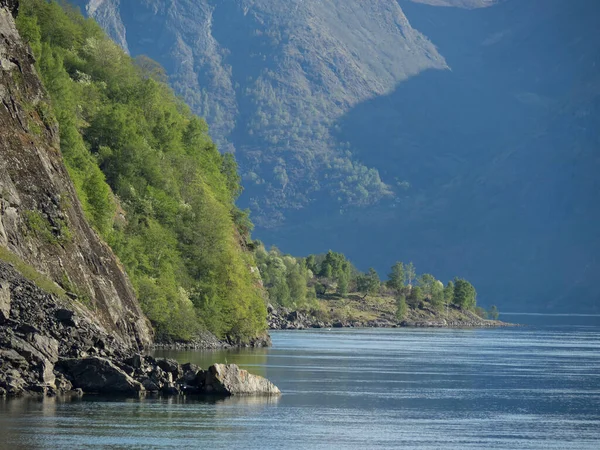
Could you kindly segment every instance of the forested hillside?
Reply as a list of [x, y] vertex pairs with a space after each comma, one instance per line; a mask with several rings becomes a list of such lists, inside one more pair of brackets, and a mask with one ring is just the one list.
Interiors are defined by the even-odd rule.
[[51, 107], [37, 111], [48, 127], [57, 121], [60, 129], [60, 148], [88, 220], [117, 253], [131, 278], [143, 308], [160, 335], [184, 339], [191, 337], [202, 326], [222, 338], [245, 343], [265, 331], [266, 310], [258, 275], [252, 273], [255, 262], [244, 246], [251, 225], [246, 214], [235, 207], [234, 202], [241, 190], [235, 159], [230, 155], [221, 155], [208, 135], [206, 122], [191, 113], [164, 82], [164, 71], [159, 65], [145, 58], [133, 60], [108, 38], [94, 21], [85, 19], [74, 9], [43, 0], [22, 0], [17, 22], [20, 33], [33, 49], [42, 80], [51, 98]]
[[222, 150], [236, 151], [246, 189], [240, 203], [251, 208], [257, 219], [257, 236], [294, 254], [318, 253], [332, 247], [344, 252], [364, 270], [372, 263], [381, 272], [399, 255], [446, 278], [460, 272], [474, 281], [486, 300], [517, 310], [592, 310], [600, 293], [595, 278], [600, 237], [592, 224], [598, 213], [597, 159], [593, 155], [598, 146], [598, 73], [600, 40], [594, 18], [598, 16], [600, 5], [596, 0], [385, 0], [380, 2], [312, 0], [290, 2], [238, 0], [228, 2], [173, 0], [102, 1], [72, 0], [93, 17], [132, 55], [147, 54], [164, 64], [171, 84], [195, 111], [206, 117]]

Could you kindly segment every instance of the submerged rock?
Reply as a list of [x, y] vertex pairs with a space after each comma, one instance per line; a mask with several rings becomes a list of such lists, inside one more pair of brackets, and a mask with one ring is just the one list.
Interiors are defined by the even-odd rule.
[[202, 382], [202, 392], [209, 394], [234, 395], [279, 395], [281, 392], [275, 385], [265, 378], [260, 376], [251, 374], [245, 370], [241, 369], [236, 365], [232, 364], [215, 364], [206, 371], [198, 375]]

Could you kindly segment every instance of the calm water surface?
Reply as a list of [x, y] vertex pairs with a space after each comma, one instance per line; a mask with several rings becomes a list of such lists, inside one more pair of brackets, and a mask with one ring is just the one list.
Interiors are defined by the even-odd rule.
[[370, 448], [374, 447], [449, 448], [600, 448], [600, 317], [577, 317], [507, 316], [503, 319], [536, 324], [525, 328], [490, 330], [346, 330], [273, 333], [273, 349], [237, 352], [163, 352], [159, 354], [197, 363], [205, 367], [213, 362], [237, 363], [255, 373], [269, 377], [285, 394], [278, 399], [236, 398], [214, 401], [187, 398], [105, 399], [89, 395], [80, 400], [0, 400], [0, 448], [83, 448], [94, 446], [109, 448]]

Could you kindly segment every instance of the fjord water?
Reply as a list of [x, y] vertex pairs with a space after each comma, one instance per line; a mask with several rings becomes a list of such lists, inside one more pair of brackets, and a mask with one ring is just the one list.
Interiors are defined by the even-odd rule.
[[233, 398], [222, 400], [182, 398], [109, 399], [86, 395], [82, 400], [0, 400], [0, 448], [80, 448], [94, 446], [109, 448], [371, 448], [375, 447], [448, 448], [600, 448], [600, 317], [505, 316], [505, 320], [536, 323], [528, 327], [484, 330], [376, 329], [351, 330], [285, 331], [273, 332], [273, 348], [230, 352], [158, 352], [162, 355], [206, 365], [215, 362], [238, 363], [252, 372], [267, 376], [285, 393], [279, 398]]

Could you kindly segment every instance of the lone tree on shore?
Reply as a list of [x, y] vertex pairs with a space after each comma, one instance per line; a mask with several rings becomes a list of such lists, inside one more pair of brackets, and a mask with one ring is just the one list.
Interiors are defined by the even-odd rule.
[[391, 289], [396, 291], [400, 291], [404, 288], [405, 282], [405, 275], [404, 264], [401, 262], [396, 262], [392, 267], [390, 272], [388, 276], [387, 286]]

